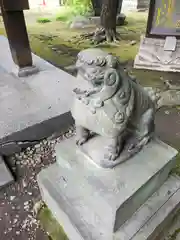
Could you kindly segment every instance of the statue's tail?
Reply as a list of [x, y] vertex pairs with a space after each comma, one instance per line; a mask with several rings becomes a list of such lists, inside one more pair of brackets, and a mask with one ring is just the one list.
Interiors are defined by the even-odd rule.
[[148, 94], [152, 101], [154, 102], [156, 109], [160, 109], [158, 108], [160, 107], [158, 103], [160, 98], [161, 98], [160, 93], [160, 89], [156, 88], [148, 87], [144, 87], [144, 89]]

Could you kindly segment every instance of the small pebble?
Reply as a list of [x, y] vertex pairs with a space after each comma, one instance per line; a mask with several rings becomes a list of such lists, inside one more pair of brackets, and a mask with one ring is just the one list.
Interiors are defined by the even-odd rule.
[[13, 222], [13, 224], [16, 224], [18, 220], [16, 219], [14, 219]]
[[36, 147], [34, 148], [39, 149], [40, 148], [40, 144], [38, 144], [34, 146]]
[[10, 196], [10, 201], [13, 201], [15, 198], [15, 196]]
[[27, 201], [23, 203], [25, 204], [23, 205], [28, 205], [29, 203], [29, 201]]
[[135, 45], [137, 42], [134, 40], [133, 39], [130, 43], [130, 45]]

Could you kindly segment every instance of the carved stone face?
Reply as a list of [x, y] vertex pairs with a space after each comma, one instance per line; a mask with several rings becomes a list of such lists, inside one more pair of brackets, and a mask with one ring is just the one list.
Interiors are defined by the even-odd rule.
[[85, 65], [80, 68], [79, 67], [78, 74], [79, 75], [80, 75], [82, 79], [86, 80], [89, 83], [94, 87], [98, 87], [103, 85], [104, 81], [104, 78], [105, 68], [99, 67], [97, 67]]
[[[76, 63], [76, 67], [78, 70], [78, 74], [77, 76], [79, 80], [85, 81], [88, 83], [89, 87], [98, 88], [102, 88], [104, 85], [107, 79], [105, 81], [105, 76], [108, 74], [106, 74], [109, 69], [116, 69], [118, 64], [117, 58], [112, 56], [112, 55], [99, 49], [87, 49], [82, 51], [78, 54], [78, 58]], [[113, 79], [111, 77], [109, 80]]]

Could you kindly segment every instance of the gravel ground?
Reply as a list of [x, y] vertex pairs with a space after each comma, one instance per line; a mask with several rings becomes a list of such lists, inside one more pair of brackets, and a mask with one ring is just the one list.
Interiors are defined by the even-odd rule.
[[48, 239], [48, 237], [41, 228], [38, 221], [36, 219], [35, 213], [35, 209], [41, 199], [36, 179], [36, 175], [38, 174], [41, 169], [47, 166], [55, 161], [54, 148], [55, 144], [61, 141], [65, 138], [71, 137], [74, 133], [74, 128], [72, 127], [63, 135], [57, 138], [54, 136], [46, 140], [44, 140], [37, 145], [32, 148], [27, 148], [25, 151], [15, 155], [7, 159], [6, 158], [7, 162], [16, 178], [16, 182], [6, 187], [0, 191], [0, 228], [1, 240], [44, 240]]

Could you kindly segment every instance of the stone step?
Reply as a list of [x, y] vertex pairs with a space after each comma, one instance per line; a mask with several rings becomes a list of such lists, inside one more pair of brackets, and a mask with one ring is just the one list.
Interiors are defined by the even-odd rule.
[[172, 220], [172, 219], [180, 208], [180, 178], [176, 176], [170, 176], [168, 180], [163, 184], [159, 190], [152, 195], [137, 211], [116, 233], [114, 239], [119, 240], [151, 240], [158, 239], [159, 234], [162, 233]]
[[14, 180], [9, 170], [6, 166], [2, 157], [1, 155], [0, 158], [0, 188], [4, 187], [5, 185], [9, 184], [14, 181]]
[[64, 229], [70, 239], [103, 240], [112, 240], [114, 236], [113, 232], [121, 227], [139, 208], [165, 182], [168, 177], [170, 171], [174, 165], [177, 152], [167, 145], [156, 139], [151, 142], [138, 154], [128, 161], [121, 164], [114, 169], [107, 169], [99, 168], [89, 160], [87, 156], [77, 149], [73, 138], [62, 142], [56, 146], [57, 163], [42, 171], [38, 176], [38, 181], [41, 191], [43, 199]]

